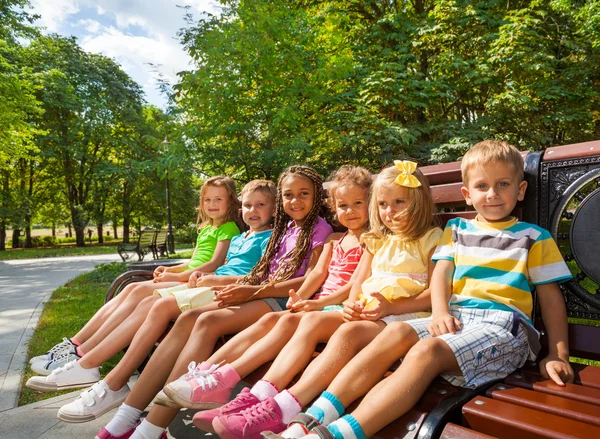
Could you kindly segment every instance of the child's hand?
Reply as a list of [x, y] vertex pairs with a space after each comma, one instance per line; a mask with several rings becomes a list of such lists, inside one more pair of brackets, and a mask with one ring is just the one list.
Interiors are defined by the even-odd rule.
[[360, 301], [346, 301], [342, 304], [344, 305], [343, 313], [343, 317], [345, 321], [357, 321], [362, 320], [360, 316], [364, 310], [364, 304]]
[[188, 280], [188, 288], [193, 288], [198, 287], [197, 282], [203, 277], [204, 273], [197, 271], [193, 271], [195, 272], [192, 272]]
[[374, 297], [377, 301], [377, 305], [370, 309], [364, 309], [360, 315], [361, 319], [367, 320], [374, 321], [378, 320], [388, 315], [392, 314], [392, 308], [393, 306], [391, 302], [378, 292], [373, 292], [375, 293], [371, 293], [371, 297]]
[[568, 360], [564, 360], [556, 355], [549, 355], [539, 363], [540, 371], [543, 377], [547, 379], [552, 379], [558, 386], [565, 386], [565, 382], [569, 383], [574, 381], [574, 372]]
[[182, 280], [179, 274], [180, 273], [177, 273], [163, 272], [160, 276], [153, 279], [154, 284], [155, 283], [164, 282], [181, 282]]
[[319, 300], [301, 300], [294, 303], [291, 307], [291, 312], [308, 312], [315, 311], [323, 309], [323, 305], [321, 304]]
[[224, 287], [211, 287], [212, 290], [219, 291], [216, 295], [214, 300], [218, 302], [218, 307], [228, 307], [243, 304], [254, 295], [257, 290], [257, 286], [232, 284]]
[[454, 334], [458, 331], [462, 329], [462, 323], [446, 312], [445, 314], [438, 316], [432, 316], [432, 320], [428, 327], [430, 334], [434, 337], [445, 334], [449, 333]]
[[153, 278], [155, 278], [159, 277], [165, 272], [167, 267], [163, 266], [159, 266], [154, 270], [153, 274]]

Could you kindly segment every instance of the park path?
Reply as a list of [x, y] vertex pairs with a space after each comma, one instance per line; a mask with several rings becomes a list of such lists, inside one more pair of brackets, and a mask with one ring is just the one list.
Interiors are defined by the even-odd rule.
[[97, 264], [120, 260], [117, 254], [83, 256], [4, 261], [0, 261], [0, 413], [17, 406], [21, 375], [26, 358], [27, 343], [35, 328], [45, 302], [49, 299], [51, 292], [71, 279], [83, 273], [91, 271]]

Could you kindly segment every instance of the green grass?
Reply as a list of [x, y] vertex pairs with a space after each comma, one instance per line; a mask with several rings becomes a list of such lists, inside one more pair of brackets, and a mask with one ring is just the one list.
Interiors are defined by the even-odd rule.
[[20, 249], [8, 250], [0, 252], [0, 260], [6, 260], [27, 259], [40, 258], [55, 257], [74, 256], [117, 253], [117, 243], [109, 245], [87, 245], [86, 247], [64, 246], [60, 246], [49, 248]]
[[[70, 337], [77, 333], [93, 315], [104, 303], [105, 294], [112, 281], [120, 274], [126, 270], [125, 264], [113, 262], [114, 263], [100, 265], [94, 271], [81, 275], [54, 291], [49, 301], [45, 306], [35, 331], [29, 343], [27, 361], [34, 356], [41, 355], [65, 337]], [[19, 406], [39, 401], [72, 391], [68, 390], [58, 392], [40, 393], [24, 387], [25, 382], [33, 375], [28, 362], [23, 378], [21, 394], [19, 400]], [[106, 375], [118, 362], [123, 355], [119, 354], [103, 365], [101, 369], [102, 374]]]

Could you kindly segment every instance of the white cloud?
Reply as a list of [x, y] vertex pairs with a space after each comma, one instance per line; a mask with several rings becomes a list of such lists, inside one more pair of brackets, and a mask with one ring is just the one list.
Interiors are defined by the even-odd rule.
[[165, 79], [175, 82], [177, 72], [189, 68], [189, 58], [176, 38], [178, 30], [186, 25], [182, 17], [186, 12], [177, 5], [189, 6], [189, 10], [196, 18], [200, 18], [202, 12], [218, 13], [220, 7], [217, 0], [32, 0], [34, 11], [42, 16], [39, 24], [46, 27], [49, 32], [55, 32], [67, 35], [72, 33], [79, 38], [80, 43], [85, 50], [96, 53], [101, 53], [116, 60], [131, 77], [144, 87], [149, 102], [163, 107], [165, 101], [156, 90], [158, 75], [147, 63], [158, 65], [158, 69]]
[[38, 23], [38, 24], [46, 28], [50, 32], [59, 32], [62, 25], [69, 16], [77, 13], [80, 9], [78, 0], [31, 0], [31, 3], [36, 13], [42, 16]]

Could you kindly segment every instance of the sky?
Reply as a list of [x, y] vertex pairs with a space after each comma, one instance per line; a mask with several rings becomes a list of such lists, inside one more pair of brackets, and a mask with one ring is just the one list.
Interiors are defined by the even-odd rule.
[[42, 16], [36, 24], [45, 28], [44, 32], [77, 37], [79, 45], [88, 52], [100, 53], [117, 61], [128, 74], [143, 87], [148, 102], [164, 109], [166, 100], [157, 89], [157, 74], [148, 63], [157, 65], [164, 78], [173, 83], [176, 78], [176, 73], [189, 68], [190, 59], [177, 39], [177, 31], [186, 25], [183, 19], [185, 11], [177, 6], [188, 6], [195, 19], [200, 19], [205, 11], [216, 15], [219, 9], [218, 0], [30, 0], [34, 13]]

